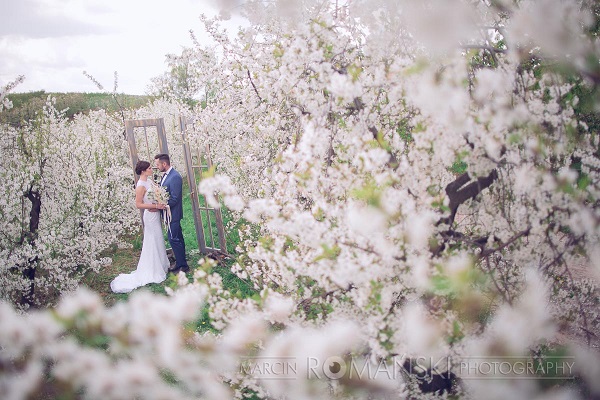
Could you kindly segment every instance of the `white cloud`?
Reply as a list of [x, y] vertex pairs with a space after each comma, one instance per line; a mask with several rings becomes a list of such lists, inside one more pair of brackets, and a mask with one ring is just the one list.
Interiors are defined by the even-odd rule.
[[107, 33], [106, 28], [80, 14], [78, 15], [72, 8], [66, 7], [67, 2], [55, 3], [62, 8], [55, 7], [51, 2], [42, 0], [0, 0], [2, 12], [0, 14], [0, 37], [11, 36], [35, 38], [54, 37], [61, 37], [75, 35], [86, 35]]
[[182, 46], [192, 46], [188, 30], [202, 32], [199, 14], [214, 15], [218, 13], [209, 0], [102, 0], [0, 0], [0, 86], [24, 73], [26, 81], [15, 90], [20, 91], [30, 91], [34, 90], [95, 92], [97, 88], [82, 74], [84, 70], [91, 74], [108, 89], [112, 88], [114, 70], [119, 74], [119, 92], [142, 95], [151, 78], [165, 72], [165, 55], [169, 53], [180, 53]]

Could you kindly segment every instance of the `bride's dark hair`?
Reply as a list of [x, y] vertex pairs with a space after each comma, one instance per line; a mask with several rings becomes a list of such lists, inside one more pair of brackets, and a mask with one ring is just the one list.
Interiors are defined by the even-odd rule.
[[146, 161], [139, 160], [136, 165], [135, 170], [135, 172], [137, 175], [141, 175], [141, 173], [150, 167], [150, 163]]

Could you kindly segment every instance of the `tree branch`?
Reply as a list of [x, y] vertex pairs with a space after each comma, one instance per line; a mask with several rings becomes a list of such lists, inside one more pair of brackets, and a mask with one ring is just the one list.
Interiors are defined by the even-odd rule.
[[498, 177], [497, 171], [494, 168], [487, 177], [481, 177], [465, 186], [464, 185], [471, 179], [467, 172], [456, 178], [456, 180], [447, 185], [445, 191], [449, 198], [450, 202], [449, 206], [451, 213], [449, 217], [440, 220], [437, 225], [444, 223], [450, 225], [453, 223], [458, 207], [466, 201], [475, 197], [485, 189], [492, 185], [492, 184]]
[[503, 290], [500, 287], [495, 277], [491, 266], [489, 257], [486, 258], [487, 271], [486, 271], [490, 277], [493, 283], [497, 290], [502, 296], [505, 301], [510, 305], [512, 306], [512, 301], [507, 291]]
[[247, 74], [251, 84], [258, 98], [261, 103], [263, 101], [251, 77], [251, 75], [249, 69], [247, 69]]
[[531, 227], [528, 227], [528, 228], [514, 235], [508, 240], [506, 242], [495, 248], [487, 249], [483, 250], [479, 257], [481, 259], [485, 258], [489, 256], [494, 253], [502, 250], [520, 238], [524, 236], [526, 236], [530, 233]]
[[346, 293], [355, 288], [354, 284], [349, 284], [347, 288], [339, 288], [331, 290], [330, 291], [315, 295], [311, 297], [306, 298], [300, 301], [297, 306], [298, 308], [301, 307], [306, 310], [306, 307], [310, 305], [314, 301], [320, 299], [325, 299], [330, 296], [331, 296], [337, 292]]

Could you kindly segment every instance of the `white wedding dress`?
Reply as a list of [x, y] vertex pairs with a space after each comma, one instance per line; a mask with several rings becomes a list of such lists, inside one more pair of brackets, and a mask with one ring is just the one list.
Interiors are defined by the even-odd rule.
[[[144, 231], [142, 249], [137, 269], [131, 273], [118, 275], [110, 284], [111, 290], [116, 293], [128, 293], [134, 289], [150, 283], [159, 283], [165, 280], [169, 265], [163, 235], [160, 217], [161, 212], [155, 212], [143, 211]], [[136, 186], [143, 186], [147, 189], [143, 199], [144, 204], [149, 204], [153, 203], [148, 199], [148, 190], [151, 186], [151, 182], [139, 180]]]

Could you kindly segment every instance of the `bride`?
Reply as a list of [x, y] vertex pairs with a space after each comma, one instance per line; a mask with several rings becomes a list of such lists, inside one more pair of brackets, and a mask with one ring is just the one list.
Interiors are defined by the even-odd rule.
[[136, 270], [128, 274], [120, 274], [111, 282], [110, 286], [113, 292], [118, 293], [128, 293], [134, 289], [145, 285], [149, 283], [159, 283], [165, 280], [169, 265], [165, 247], [160, 217], [160, 213], [153, 210], [163, 210], [167, 207], [163, 204], [153, 204], [148, 197], [148, 193], [153, 184], [149, 178], [153, 173], [150, 163], [146, 161], [138, 161], [135, 170], [136, 174], [140, 176], [135, 191], [135, 203], [137, 208], [144, 210], [143, 215], [144, 228], [142, 249], [139, 261]]

